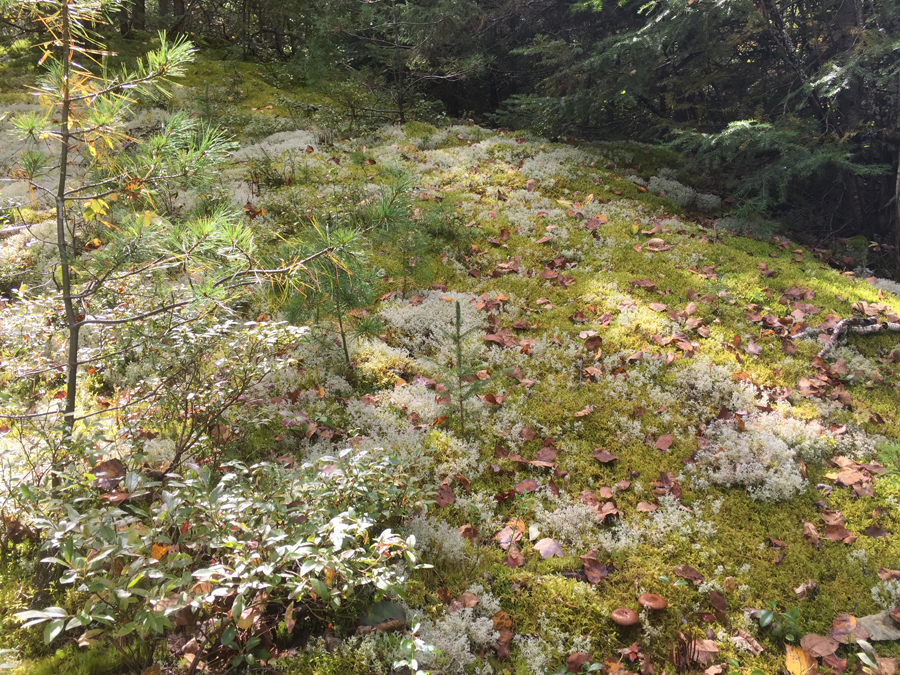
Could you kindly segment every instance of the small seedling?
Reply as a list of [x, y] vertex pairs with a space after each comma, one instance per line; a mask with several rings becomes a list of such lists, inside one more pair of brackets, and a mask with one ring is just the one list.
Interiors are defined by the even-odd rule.
[[688, 586], [687, 580], [683, 579], [679, 579], [673, 582], [666, 576], [660, 576], [659, 579], [665, 583], [674, 586]]
[[761, 610], [757, 616], [761, 628], [770, 627], [773, 636], [783, 639], [788, 642], [795, 642], [800, 634], [799, 621], [799, 615], [800, 611], [799, 607], [795, 607], [787, 612], [779, 612], [775, 601], [769, 601], [770, 610]]
[[453, 352], [452, 362], [448, 364], [435, 364], [446, 369], [447, 376], [440, 381], [444, 386], [452, 407], [456, 409], [461, 437], [466, 435], [465, 403], [474, 396], [485, 388], [489, 380], [480, 380], [475, 373], [485, 367], [478, 359], [477, 349], [467, 349], [465, 344], [468, 337], [476, 331], [475, 327], [463, 331], [460, 302], [456, 300], [454, 322], [451, 330], [441, 330], [445, 337], [451, 341]]

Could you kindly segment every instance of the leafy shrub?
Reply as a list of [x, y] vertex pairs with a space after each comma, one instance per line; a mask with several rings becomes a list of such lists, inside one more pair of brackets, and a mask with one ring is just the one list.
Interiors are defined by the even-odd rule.
[[286, 611], [297, 623], [315, 616], [336, 619], [355, 615], [361, 604], [377, 596], [398, 592], [405, 579], [405, 564], [415, 565], [414, 540], [404, 541], [391, 530], [426, 503], [426, 493], [403, 465], [387, 456], [346, 450], [337, 457], [323, 457], [316, 463], [291, 468], [265, 462], [251, 466], [232, 461], [217, 468], [194, 465], [182, 475], [170, 474], [157, 481], [135, 470], [125, 474], [120, 490], [99, 495], [92, 474], [62, 487], [62, 491], [31, 495], [24, 504], [34, 526], [46, 536], [47, 563], [59, 565], [62, 581], [89, 595], [80, 612], [73, 614], [57, 606], [17, 614], [28, 625], [43, 624], [47, 643], [66, 631], [85, 630], [88, 636], [122, 637], [130, 634], [150, 643], [172, 626], [204, 620], [206, 633], [216, 647], [207, 659], [231, 657], [234, 665], [268, 656], [261, 648], [263, 637]]

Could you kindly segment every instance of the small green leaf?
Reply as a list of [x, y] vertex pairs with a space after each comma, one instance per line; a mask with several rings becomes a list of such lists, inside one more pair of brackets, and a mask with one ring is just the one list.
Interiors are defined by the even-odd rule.
[[28, 621], [37, 620], [42, 621], [47, 620], [51, 617], [43, 611], [31, 610], [15, 613], [14, 616], [23, 622]]
[[242, 595], [238, 595], [235, 599], [232, 606], [232, 612], [231, 612], [233, 621], [237, 622], [240, 618], [243, 612], [245, 607], [244, 600]]
[[872, 659], [870, 655], [865, 652], [860, 652], [856, 654], [860, 660], [868, 666], [872, 668], [878, 668], [877, 663]]
[[45, 644], [49, 645], [63, 630], [65, 623], [63, 619], [56, 619], [49, 622], [45, 627], [43, 636]]
[[225, 646], [230, 647], [233, 645], [236, 635], [236, 629], [232, 626], [228, 626], [223, 632], [221, 639], [221, 643]]
[[329, 597], [330, 593], [328, 589], [322, 581], [318, 579], [312, 578], [310, 582], [314, 589], [316, 593], [320, 598], [325, 599]]
[[135, 631], [137, 627], [137, 622], [132, 621], [126, 624], [120, 628], [115, 632], [115, 637], [122, 637], [127, 635]]

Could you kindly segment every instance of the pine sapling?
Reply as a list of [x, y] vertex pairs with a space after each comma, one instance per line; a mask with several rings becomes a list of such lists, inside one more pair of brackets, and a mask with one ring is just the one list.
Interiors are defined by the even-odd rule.
[[450, 401], [450, 405], [457, 410], [460, 434], [464, 437], [466, 433], [465, 416], [465, 403], [474, 396], [484, 390], [490, 380], [481, 380], [476, 373], [484, 366], [478, 359], [478, 348], [465, 348], [466, 339], [478, 329], [474, 327], [463, 331], [460, 302], [455, 301], [455, 319], [451, 330], [441, 330], [445, 337], [452, 341], [453, 347], [452, 364], [437, 364], [443, 368], [448, 365], [447, 376], [440, 381], [444, 386]]

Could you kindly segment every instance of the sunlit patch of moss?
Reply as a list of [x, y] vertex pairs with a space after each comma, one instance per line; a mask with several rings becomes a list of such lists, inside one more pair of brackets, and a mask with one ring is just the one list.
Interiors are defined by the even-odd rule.
[[[644, 638], [641, 627], [624, 631], [609, 622], [608, 613], [617, 606], [636, 607], [636, 588], [663, 594], [670, 609], [650, 618], [647, 649], [654, 663], [663, 663], [678, 632], [701, 635], [697, 611], [711, 611], [709, 589], [722, 589], [734, 624], [755, 630], [740, 612], [745, 607], [800, 607], [802, 629], [826, 634], [835, 613], [851, 610], [859, 616], [876, 610], [871, 597], [873, 559], [891, 560], [888, 538], [861, 538], [854, 547], [825, 541], [816, 549], [801, 536], [804, 520], [820, 525], [816, 483], [828, 482], [826, 465], [808, 466], [809, 486], [787, 506], [756, 502], [741, 488], [698, 489], [683, 467], [697, 447], [695, 435], [678, 433], [668, 451], [656, 449], [656, 436], [667, 431], [699, 428], [719, 413], [715, 406], [685, 405], [678, 399], [685, 360], [662, 368], [647, 382], [636, 376], [612, 396], [609, 375], [579, 383], [579, 369], [594, 358], [587, 351], [562, 359], [563, 349], [554, 347], [539, 357], [521, 357], [537, 383], [531, 390], [520, 387], [493, 367], [497, 390], [507, 392], [505, 406], [517, 411], [520, 422], [551, 430], [566, 477], [555, 481], [568, 498], [628, 479], [633, 486], [614, 495], [626, 529], [647, 526], [652, 516], [636, 513], [637, 502], [653, 500], [650, 483], [670, 471], [683, 487], [682, 504], [713, 524], [715, 533], [708, 539], [676, 530], [606, 551], [611, 574], [592, 592], [576, 576], [584, 550], [564, 549], [565, 558], [542, 559], [526, 536], [519, 546], [527, 562], [517, 570], [505, 566], [506, 553], [490, 540], [497, 532], [484, 531], [470, 551], [471, 566], [448, 565], [437, 560], [434, 568], [414, 572], [424, 591], [419, 599], [429, 616], [443, 612], [432, 591], [444, 587], [455, 595], [489, 574], [495, 594], [514, 618], [516, 634], [549, 638], [554, 626], [572, 636], [591, 635], [595, 658]], [[537, 245], [547, 223], [538, 217], [521, 227], [505, 212], [503, 199], [490, 188], [523, 188], [524, 181], [503, 158], [533, 156], [539, 146], [529, 143], [487, 151], [496, 163], [480, 166], [471, 184], [460, 184], [465, 172], [430, 170], [426, 175], [438, 186], [456, 188], [441, 194], [462, 225], [471, 219], [462, 206], [474, 188], [485, 192], [475, 211], [496, 210], [496, 217], [476, 220], [477, 227], [466, 229], [477, 248], [466, 248], [461, 269], [438, 268], [435, 276], [457, 290], [508, 296], [534, 330], [516, 332], [517, 338], [570, 338], [579, 345], [578, 332], [592, 325], [572, 322], [574, 312], [600, 306], [613, 284], [639, 306], [630, 317], [613, 305], [611, 326], [601, 329], [603, 356], [647, 351], [640, 360], [625, 361], [623, 377], [645, 367], [654, 354], [666, 352], [654, 339], [679, 329], [664, 313], [648, 309], [656, 301], [678, 312], [688, 304], [688, 290], [716, 297], [712, 304], [697, 303], [697, 314], [712, 331], [708, 339], [690, 332], [700, 358], [749, 374], [758, 385], [792, 388], [813, 371], [810, 361], [821, 347], [815, 340], [794, 341], [795, 355], [784, 354], [780, 339], [760, 336], [760, 326], [745, 317], [747, 305], [754, 303], [762, 313], [786, 314], [778, 301], [784, 289], [794, 285], [815, 291], [813, 323], [828, 312], [847, 317], [853, 301], [881, 302], [875, 290], [823, 268], [806, 251], [798, 265], [791, 251], [768, 242], [732, 236], [695, 226], [672, 201], [639, 190], [632, 182], [598, 167], [576, 168], [573, 178], [558, 177], [553, 188], [536, 187], [543, 197], [576, 201], [575, 192], [611, 202], [611, 221], [597, 232], [616, 244], [595, 249], [592, 237], [575, 218], [562, 222], [567, 238]], [[506, 429], [490, 422], [477, 431], [482, 460], [498, 467], [469, 477], [471, 491], [496, 495], [529, 476], [546, 486], [550, 473], [493, 457], [494, 444], [507, 445]], [[521, 268], [538, 274], [564, 247], [579, 250], [584, 260], [560, 273], [576, 278], [567, 288], [524, 274], [490, 278], [491, 270], [511, 257], [521, 258]], [[895, 393], [889, 386], [867, 387], [862, 381], [850, 387], [851, 394], [885, 419], [886, 425], [865, 424], [868, 431], [896, 434]], [[847, 490], [831, 493], [829, 506], [844, 509], [849, 529], [859, 533], [870, 523], [872, 509], [900, 489], [885, 481], [873, 500], [851, 500]], [[753, 659], [726, 641], [718, 641], [721, 657], [734, 656], [745, 666], [771, 672], [783, 666], [783, 646], [763, 631], [758, 636], [768, 651]], [[545, 495], [518, 495], [496, 506], [497, 518], [520, 518], [530, 526]], [[683, 220], [658, 235], [676, 248], [660, 253], [634, 249], [650, 238], [639, 231], [672, 214]], [[896, 335], [850, 336], [850, 343], [871, 359], [896, 346]], [[653, 175], [672, 158], [665, 152], [633, 148], [633, 164], [641, 164], [639, 175]], [[703, 586], [674, 586], [676, 565], [693, 564], [707, 580]], [[792, 396], [793, 414], [800, 419], [818, 419], [820, 408], [814, 400]], [[446, 432], [433, 430], [423, 444], [438, 456], [451, 448]], [[477, 522], [472, 515], [452, 508], [435, 512], [455, 527]], [[397, 274], [397, 251], [384, 246], [384, 269]], [[814, 578], [818, 592], [799, 600], [794, 589]], [[514, 350], [491, 348], [495, 363], [513, 363]], [[628, 281], [648, 277], [662, 293], [632, 288]], [[866, 569], [847, 557], [852, 549], [865, 550], [871, 562]], [[603, 447], [620, 458], [603, 465], [589, 453]], [[520, 444], [519, 451], [529, 459], [543, 445], [540, 439]], [[443, 142], [446, 149], [477, 142], [472, 133]], [[705, 279], [688, 268], [714, 264], [717, 278]], [[404, 145], [405, 160], [411, 167], [422, 160], [422, 153]], [[615, 519], [596, 525], [597, 537], [615, 532]], [[640, 432], [634, 436], [622, 433], [620, 420], [633, 420]], [[486, 242], [509, 229], [508, 249]], [[527, 671], [516, 650], [508, 665], [518, 674]], [[743, 349], [751, 338], [764, 349], [756, 359]], [[837, 423], [852, 422], [854, 411], [842, 410], [831, 418]], [[387, 386], [390, 368], [374, 368]], [[510, 327], [511, 319], [501, 311], [498, 325]], [[786, 549], [774, 548], [769, 537], [787, 542]], [[433, 131], [410, 126], [406, 136]], [[536, 305], [539, 297], [547, 297], [555, 308]], [[554, 666], [567, 656], [554, 647]], [[725, 350], [737, 335], [742, 339], [737, 349]], [[613, 207], [624, 204], [632, 208], [622, 216]], [[594, 256], [606, 255], [603, 272]], [[575, 419], [574, 413], [591, 407], [589, 414]], [[671, 401], [660, 409], [657, 401], [666, 396]]]
[[427, 123], [416, 121], [412, 121], [405, 124], [402, 128], [408, 137], [413, 138], [426, 140], [438, 132], [438, 129], [434, 126]]
[[112, 675], [122, 672], [125, 668], [121, 654], [113, 648], [108, 646], [80, 649], [74, 646], [70, 646], [58, 650], [53, 655], [41, 660], [24, 662], [13, 671], [14, 675]]
[[[654, 664], [662, 665], [679, 631], [699, 636], [706, 627], [696, 614], [711, 611], [708, 590], [720, 587], [727, 598], [729, 620], [749, 629], [741, 609], [776, 602], [780, 608], [800, 607], [803, 630], [827, 633], [834, 614], [849, 610], [858, 616], [876, 611], [870, 593], [877, 564], [900, 565], [889, 538], [862, 537], [852, 546], [824, 541], [818, 549], [802, 538], [803, 521], [821, 525], [816, 483], [829, 483], [827, 465], [808, 466], [809, 487], [787, 504], [775, 505], [752, 500], [742, 488], [699, 488], [683, 468], [697, 447], [696, 433], [719, 413], [716, 406], [684, 401], [687, 359], [661, 368], [647, 380], [639, 376], [656, 354], [679, 353], [671, 346], [661, 349], [656, 340], [682, 328], [648, 305], [657, 301], [678, 312], [689, 303], [688, 291], [717, 296], [711, 305], [697, 301], [697, 314], [712, 331], [708, 339], [687, 330], [700, 358], [750, 375], [756, 384], [789, 388], [813, 371], [811, 360], [821, 347], [815, 340], [794, 341], [796, 355], [784, 355], [780, 339], [760, 337], [760, 326], [745, 318], [746, 305], [755, 304], [762, 313], [786, 314], [779, 295], [790, 285], [813, 289], [819, 313], [808, 317], [812, 324], [829, 312], [848, 317], [852, 301], [884, 302], [900, 313], [900, 299], [879, 297], [876, 289], [829, 271], [805, 251], [799, 264], [783, 246], [719, 232], [720, 239], [690, 220], [673, 201], [644, 191], [618, 173], [598, 166], [573, 167], [572, 177], [555, 177], [553, 187], [535, 186], [539, 196], [573, 202], [593, 193], [596, 202], [608, 201], [611, 218], [597, 233], [609, 242], [598, 248], [583, 222], [569, 215], [559, 223], [568, 235], [537, 245], [549, 222], [537, 217], [518, 219], [506, 212], [505, 191], [525, 188], [526, 180], [515, 163], [553, 145], [538, 142], [488, 147], [489, 162], [447, 170], [425, 167], [424, 141], [441, 132], [430, 124], [407, 123], [398, 162], [430, 188], [452, 188], [440, 193], [448, 230], [458, 233], [423, 282], [445, 282], [450, 289], [509, 296], [519, 318], [538, 326], [515, 334], [549, 343], [551, 335], [580, 345], [579, 331], [594, 328], [603, 339], [601, 360], [645, 350], [643, 357], [620, 362], [626, 386], [620, 387], [608, 373], [596, 381], [578, 375], [582, 367], [596, 363], [592, 352], [549, 347], [535, 356], [520, 355], [517, 348], [489, 347], [496, 393], [506, 392], [505, 407], [489, 414], [472, 439], [489, 469], [463, 478], [489, 499], [531, 476], [545, 487], [553, 472], [494, 457], [493, 446], [516, 444], [524, 457], [533, 458], [543, 439], [524, 442], [506, 437], [512, 422], [548, 429], [559, 450], [557, 487], [568, 498], [628, 479], [632, 485], [613, 498], [622, 516], [594, 526], [597, 539], [612, 536], [619, 522], [636, 529], [647, 527], [652, 516], [635, 512], [639, 501], [654, 501], [651, 483], [666, 471], [675, 475], [683, 490], [681, 504], [712, 522], [717, 532], [708, 539], [673, 531], [599, 552], [611, 574], [593, 590], [577, 578], [582, 551], [566, 546], [563, 558], [541, 559], [526, 531], [520, 546], [526, 566], [510, 570], [492, 531], [482, 531], [477, 545], [466, 545], [467, 565], [435, 560], [433, 568], [414, 570], [406, 601], [434, 619], [446, 611], [435, 591], [444, 588], [454, 597], [476, 582], [488, 584], [514, 620], [517, 635], [535, 634], [552, 642], [549, 629], [592, 637], [592, 657], [601, 658], [644, 637], [641, 627], [623, 630], [611, 623], [608, 613], [620, 605], [637, 609], [637, 591], [644, 589], [666, 596], [670, 608], [649, 618], [648, 649]], [[353, 192], [361, 184], [388, 180], [380, 165], [366, 165], [362, 147], [332, 150], [342, 164], [326, 181], [317, 175], [267, 194], [280, 222], [293, 222], [306, 208], [349, 214], [358, 202], [315, 193], [319, 182]], [[276, 91], [263, 83], [255, 65], [201, 60], [184, 82], [199, 93], [206, 79], [233, 79], [237, 97], [225, 106], [241, 125], [284, 114], [272, 98]], [[420, 367], [407, 355], [364, 343], [355, 350], [352, 393], [391, 392], [397, 380]], [[850, 531], [862, 533], [877, 505], [891, 513], [887, 497], [900, 498], [900, 481], [879, 479], [874, 500], [850, 498], [849, 490], [835, 490], [825, 501], [844, 512]], [[859, 383], [849, 387], [853, 396], [886, 420], [884, 425], [865, 423], [872, 433], [899, 434], [896, 389]], [[331, 675], [366, 671], [349, 647], [332, 654], [308, 653], [285, 663], [286, 672]], [[766, 652], [756, 659], [738, 651], [726, 640], [719, 640], [720, 657], [737, 657], [743, 666], [773, 673], [783, 666], [783, 645], [760, 633]], [[552, 510], [553, 502], [545, 492], [500, 499], [495, 512], [502, 519], [519, 518], [531, 526], [539, 503]], [[388, 241], [375, 248], [372, 263], [385, 272], [375, 296], [396, 290], [403, 270], [399, 250]], [[642, 178], [654, 175], [664, 166], [678, 166], [681, 158], [665, 149], [624, 146]], [[455, 460], [450, 432], [435, 428], [423, 434], [423, 462]], [[563, 248], [580, 254], [579, 265], [559, 272], [576, 280], [567, 288], [536, 277]], [[851, 335], [848, 342], [871, 359], [897, 347], [897, 334]], [[615, 316], [607, 329], [591, 324], [614, 285], [638, 305], [636, 310], [620, 310], [616, 301], [607, 309]], [[659, 253], [646, 250], [647, 231], [657, 220], [675, 216], [681, 221], [656, 234], [676, 248]], [[439, 148], [460, 150], [494, 135], [483, 129], [449, 133]], [[352, 424], [343, 401], [328, 395], [315, 409], [339, 425]], [[433, 509], [428, 513], [453, 525], [478, 524], [477, 515], [453, 508]], [[707, 580], [703, 587], [675, 585], [675, 566], [693, 564]], [[507, 362], [525, 365], [537, 383], [528, 390], [502, 374]], [[820, 417], [817, 402], [792, 395], [793, 414], [802, 420]], [[491, 278], [491, 270], [511, 257], [521, 258], [521, 274]], [[814, 578], [818, 593], [800, 600], [793, 589]], [[299, 386], [319, 387], [324, 372], [311, 368]], [[620, 459], [605, 465], [590, 455], [597, 447], [609, 450]], [[706, 279], [687, 268], [715, 264], [716, 279]], [[649, 278], [661, 293], [631, 287], [630, 280]], [[656, 448], [656, 437], [677, 431], [668, 451]], [[757, 359], [742, 349], [751, 337], [764, 349]], [[250, 439], [251, 445], [269, 450], [270, 431]], [[860, 406], [834, 415], [836, 424], [852, 421]], [[523, 675], [527, 667], [515, 651], [508, 666]], [[508, 249], [487, 242], [509, 229]], [[868, 565], [847, 557], [851, 550], [866, 551]], [[580, 325], [570, 318], [581, 309], [592, 320]], [[554, 668], [567, 654], [553, 646]], [[511, 327], [511, 316], [501, 311], [498, 325]], [[422, 200], [415, 203], [427, 215], [434, 202]], [[773, 548], [769, 536], [787, 542], [787, 548]], [[459, 497], [469, 493], [456, 478], [454, 489]], [[403, 411], [393, 406], [398, 425], [407, 421]], [[737, 349], [725, 349], [737, 335], [742, 341]], [[735, 580], [735, 590], [724, 588], [728, 576]], [[555, 308], [536, 305], [545, 296]]]
[[408, 356], [397, 350], [389, 350], [369, 342], [362, 342], [357, 348], [354, 354], [354, 362], [356, 371], [362, 382], [374, 387], [382, 387], [393, 386], [403, 374], [409, 372], [412, 366], [412, 361]]
[[358, 653], [350, 646], [343, 646], [332, 652], [324, 651], [303, 651], [294, 656], [278, 660], [278, 672], [288, 675], [367, 675], [371, 672], [368, 664], [360, 659]]

